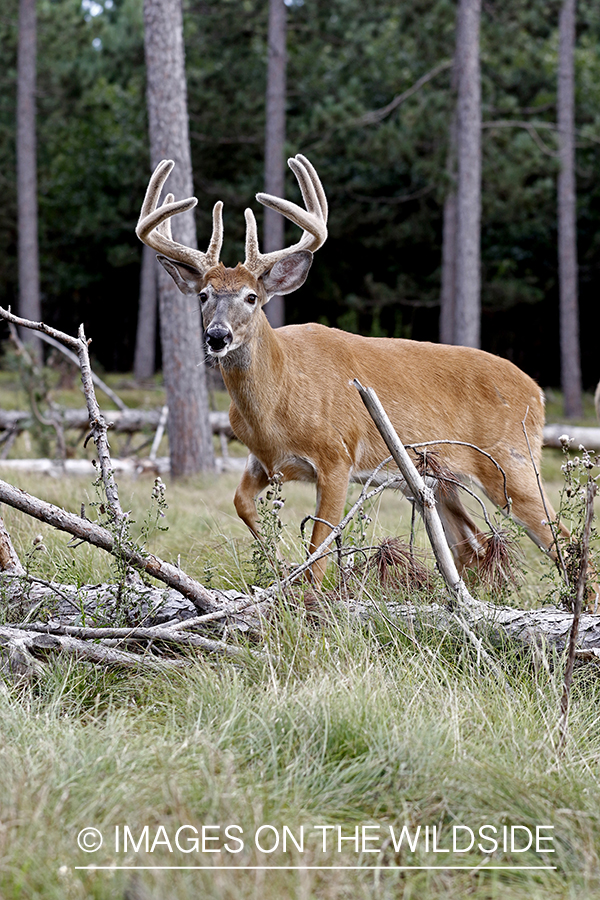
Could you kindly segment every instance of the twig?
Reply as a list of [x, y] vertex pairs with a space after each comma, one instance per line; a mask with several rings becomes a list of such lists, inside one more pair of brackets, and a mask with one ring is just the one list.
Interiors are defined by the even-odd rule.
[[503, 490], [506, 503], [503, 509], [509, 510], [511, 502], [508, 494], [506, 474], [504, 470], [491, 454], [483, 450], [476, 445], [469, 442], [445, 439], [443, 440], [435, 440], [405, 445], [407, 449], [416, 449], [424, 447], [442, 445], [464, 446], [473, 449], [491, 461], [503, 477]]
[[161, 441], [163, 436], [168, 416], [168, 405], [164, 404], [161, 410], [159, 422], [157, 428], [152, 444], [149, 456], [150, 460], [155, 461]]
[[596, 482], [590, 477], [587, 484], [584, 526], [581, 543], [578, 574], [572, 624], [569, 638], [568, 653], [561, 700], [561, 716], [559, 726], [560, 735], [556, 755], [560, 756], [563, 752], [567, 736], [567, 728], [570, 694], [582, 606], [587, 584], [590, 536], [594, 512], [594, 499], [596, 492]]
[[87, 405], [92, 436], [96, 445], [100, 467], [108, 504], [115, 523], [121, 530], [125, 520], [125, 516], [120, 505], [117, 486], [113, 476], [109, 445], [107, 437], [107, 425], [102, 415], [96, 398], [89, 357], [88, 344], [82, 325], [79, 327], [78, 339], [51, 327], [42, 322], [36, 322], [19, 317], [0, 307], [0, 316], [15, 325], [28, 328], [50, 336], [66, 345], [76, 352], [79, 362], [83, 387]]
[[427, 83], [439, 74], [453, 66], [453, 60], [447, 60], [440, 63], [427, 73], [422, 76], [409, 88], [400, 94], [394, 97], [390, 103], [383, 107], [365, 113], [356, 119], [352, 121], [351, 125], [362, 126], [376, 124], [383, 120]]
[[228, 656], [237, 658], [244, 655], [246, 651], [221, 641], [210, 639], [198, 634], [179, 632], [171, 628], [165, 628], [160, 626], [123, 628], [73, 626], [65, 625], [39, 624], [35, 623], [26, 626], [25, 630], [58, 635], [65, 635], [87, 639], [107, 639], [114, 638], [147, 641], [163, 641], [202, 649], [209, 652], [217, 652]]
[[569, 578], [565, 562], [559, 542], [554, 523], [549, 513], [547, 504], [541, 481], [541, 477], [533, 455], [526, 427], [526, 420], [529, 410], [528, 405], [524, 418], [521, 423], [531, 461], [534, 471], [547, 522], [550, 528], [564, 580], [566, 585], [569, 585]]
[[479, 605], [470, 593], [459, 574], [444, 534], [442, 524], [437, 511], [433, 490], [427, 486], [424, 480], [415, 467], [394, 429], [374, 390], [370, 388], [364, 388], [356, 378], [353, 383], [358, 390], [363, 401], [408, 485], [418, 509], [421, 515], [441, 573], [451, 593], [459, 602], [468, 606]]
[[139, 570], [146, 571], [149, 575], [170, 586], [189, 599], [200, 613], [214, 612], [216, 601], [212, 594], [202, 585], [190, 577], [179, 568], [163, 561], [152, 554], [142, 552], [127, 542], [118, 542], [112, 533], [97, 524], [37, 498], [0, 480], [0, 502], [4, 502], [8, 505], [72, 535], [76, 538], [92, 544], [122, 559]]
[[388, 482], [384, 482], [368, 492], [369, 486], [382, 468], [389, 463], [389, 458], [381, 462], [366, 481], [359, 497], [346, 515], [337, 526], [335, 526], [319, 547], [301, 564], [291, 573], [277, 585], [268, 589], [264, 592], [271, 598], [281, 589], [296, 581], [303, 572], [310, 568], [316, 561], [326, 555], [327, 548], [339, 537], [343, 530], [362, 505], [388, 487]]
[[80, 608], [78, 604], [56, 586], [53, 582], [31, 575], [25, 571], [20, 573], [14, 572], [8, 572], [2, 573], [7, 577], [13, 577], [23, 579], [32, 584], [39, 584], [47, 588], [63, 600], [77, 612], [80, 612]]
[[[92, 378], [95, 385], [106, 394], [113, 403], [122, 411], [128, 410], [128, 406], [124, 402], [96, 373], [92, 372]], [[79, 368], [79, 360], [77, 356], [69, 350], [58, 340], [43, 331], [40, 334], [41, 339], [58, 350], [75, 365]]]

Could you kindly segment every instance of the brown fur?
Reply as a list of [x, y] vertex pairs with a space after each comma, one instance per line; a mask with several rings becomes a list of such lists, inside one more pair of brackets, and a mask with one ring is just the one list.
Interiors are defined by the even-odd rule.
[[[259, 253], [254, 214], [247, 209], [246, 261], [230, 270], [218, 262], [222, 238], [221, 202], [214, 205], [212, 238], [206, 253], [180, 246], [171, 239], [168, 218], [195, 205], [195, 199], [173, 202], [172, 194], [159, 209], [158, 198], [174, 162], [165, 160], [158, 165], [150, 181], [136, 231], [141, 239], [165, 256], [158, 257], [183, 293], [199, 295], [209, 348], [218, 357], [231, 401], [230, 419], [234, 432], [252, 452], [234, 499], [237, 512], [254, 534], [259, 534], [255, 498], [277, 471], [287, 480], [309, 480], [317, 484], [316, 520], [309, 549], [315, 550], [342, 517], [349, 481], [364, 478], [388, 453], [351, 380], [355, 378], [375, 390], [404, 444], [448, 439], [470, 443], [489, 453], [504, 470], [513, 513], [540, 547], [552, 553], [553, 537], [545, 518], [555, 516], [548, 503], [545, 511], [521, 423], [525, 418], [533, 459], [539, 467], [544, 419], [543, 397], [536, 383], [508, 361], [475, 349], [382, 338], [367, 338], [312, 323], [272, 330], [261, 308], [271, 296], [295, 291], [307, 277], [313, 253], [327, 238], [327, 200], [315, 169], [305, 157], [298, 155], [288, 161], [298, 180], [306, 209], [262, 193], [256, 198], [303, 228], [302, 239], [291, 248], [266, 254]], [[442, 490], [441, 477], [436, 492], [440, 515], [460, 570], [478, 564], [485, 557], [487, 540], [464, 509], [457, 490]], [[503, 476], [489, 459], [468, 446], [441, 445], [436, 450], [443, 465], [459, 476], [475, 480], [498, 506], [506, 506]], [[323, 559], [313, 565], [313, 579], [319, 585], [327, 562]]]
[[[259, 528], [254, 501], [273, 473], [281, 470], [286, 480], [309, 480], [312, 469], [317, 486], [317, 516], [335, 526], [342, 515], [351, 474], [373, 469], [388, 453], [355, 388], [349, 383], [355, 378], [375, 389], [403, 443], [450, 439], [474, 444], [493, 456], [506, 473], [513, 514], [543, 550], [550, 550], [553, 542], [521, 423], [525, 417], [534, 459], [539, 466], [544, 418], [543, 396], [534, 381], [508, 361], [478, 350], [395, 339], [367, 338], [314, 324], [287, 327], [274, 331], [259, 310], [245, 342], [252, 362], [242, 370], [223, 366], [223, 376], [232, 400], [230, 417], [233, 430], [261, 465], [251, 458], [233, 500], [239, 515], [256, 535]], [[485, 542], [455, 493], [446, 498], [439, 492], [440, 513], [460, 569], [470, 565], [485, 552]], [[437, 453], [454, 473], [474, 479], [497, 505], [505, 506], [503, 476], [487, 458], [468, 447], [441, 445]], [[310, 549], [316, 549], [330, 529], [318, 521], [314, 527]], [[326, 567], [324, 561], [313, 566], [314, 580], [320, 584]]]

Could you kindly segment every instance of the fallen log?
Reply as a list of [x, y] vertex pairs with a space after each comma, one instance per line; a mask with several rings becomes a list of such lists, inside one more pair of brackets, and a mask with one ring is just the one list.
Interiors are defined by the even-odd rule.
[[[132, 409], [103, 411], [104, 418], [111, 429], [119, 433], [135, 433], [146, 429], [155, 430], [159, 425], [161, 414], [161, 408], [153, 409]], [[6, 410], [0, 409], [0, 431], [14, 432], [18, 433], [29, 428], [32, 421], [32, 413], [24, 410]], [[61, 410], [61, 419], [63, 428], [85, 430], [89, 429], [89, 417], [86, 409], [68, 409]], [[228, 413], [223, 411], [211, 411], [209, 415], [210, 423], [213, 433], [218, 434], [222, 433], [229, 437], [234, 437], [229, 421]]]
[[[67, 475], [97, 477], [97, 470], [90, 459], [59, 459], [39, 458], [37, 459], [22, 459], [0, 460], [0, 471], [39, 474], [44, 474], [53, 477], [60, 477]], [[112, 468], [115, 474], [133, 477], [148, 473], [161, 475], [170, 473], [170, 457], [144, 458], [127, 457], [122, 459], [116, 458], [112, 460]], [[219, 474], [228, 471], [241, 471], [245, 468], [246, 457], [217, 457], [215, 461], [216, 470]]]
[[581, 444], [587, 449], [591, 451], [596, 450], [600, 450], [600, 427], [585, 427], [575, 426], [568, 424], [547, 424], [544, 428], [543, 436], [544, 446], [549, 447], [562, 449], [563, 444], [560, 439], [563, 435], [567, 435], [572, 441], [571, 448], [577, 450]]

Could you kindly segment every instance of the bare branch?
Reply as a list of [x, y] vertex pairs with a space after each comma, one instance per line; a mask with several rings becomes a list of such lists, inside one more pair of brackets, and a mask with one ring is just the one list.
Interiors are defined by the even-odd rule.
[[547, 520], [549, 526], [554, 540], [554, 544], [565, 584], [569, 585], [569, 579], [565, 561], [556, 531], [555, 525], [549, 512], [544, 492], [542, 486], [540, 474], [533, 455], [526, 427], [526, 419], [529, 412], [529, 406], [526, 411], [525, 416], [521, 423], [535, 475]]
[[586, 492], [585, 517], [580, 552], [579, 567], [573, 613], [573, 619], [570, 633], [568, 651], [561, 702], [561, 717], [559, 725], [560, 736], [557, 751], [558, 755], [562, 754], [567, 736], [567, 728], [571, 685], [579, 632], [579, 627], [583, 602], [587, 583], [590, 537], [594, 511], [594, 499], [596, 492], [596, 482], [589, 477]]
[[119, 543], [108, 530], [88, 520], [39, 499], [0, 480], [0, 501], [8, 505], [104, 550], [123, 559], [131, 565], [175, 589], [189, 599], [200, 613], [213, 612], [218, 605], [215, 597], [198, 582], [188, 576], [182, 570], [163, 561], [152, 554], [146, 554], [125, 542]]
[[[121, 412], [129, 409], [124, 402], [96, 373], [92, 372], [92, 377], [94, 384], [108, 396]], [[75, 365], [79, 368], [79, 362], [78, 357], [64, 346], [61, 342], [45, 332], [41, 332], [40, 336], [42, 340], [53, 347], [58, 350]]]
[[57, 635], [65, 635], [90, 640], [117, 638], [124, 640], [149, 641], [161, 641], [201, 649], [208, 652], [216, 652], [236, 659], [245, 654], [244, 650], [221, 641], [210, 639], [198, 634], [190, 633], [160, 626], [124, 628], [74, 626], [58, 624], [36, 624], [27, 625], [25, 630]]
[[397, 435], [374, 390], [370, 388], [365, 388], [354, 378], [354, 384], [409, 487], [422, 518], [441, 573], [453, 597], [466, 606], [476, 606], [480, 603], [472, 597], [459, 574], [444, 534], [442, 524], [437, 511], [433, 492], [418, 473], [407, 452]]
[[353, 125], [361, 126], [377, 124], [389, 115], [404, 102], [417, 92], [427, 83], [443, 71], [447, 70], [453, 66], [453, 60], [447, 60], [440, 63], [427, 73], [420, 78], [409, 88], [395, 97], [386, 106], [368, 112], [359, 117], [352, 122]]
[[15, 550], [8, 532], [5, 527], [3, 519], [0, 516], [0, 571], [5, 574], [18, 575], [23, 575], [25, 571]]

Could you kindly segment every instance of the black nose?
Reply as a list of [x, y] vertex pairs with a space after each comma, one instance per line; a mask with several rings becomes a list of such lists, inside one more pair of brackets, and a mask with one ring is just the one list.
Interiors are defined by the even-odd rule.
[[210, 326], [206, 331], [206, 339], [209, 349], [215, 352], [222, 350], [230, 344], [232, 340], [232, 334], [230, 330], [222, 325], [216, 324]]

